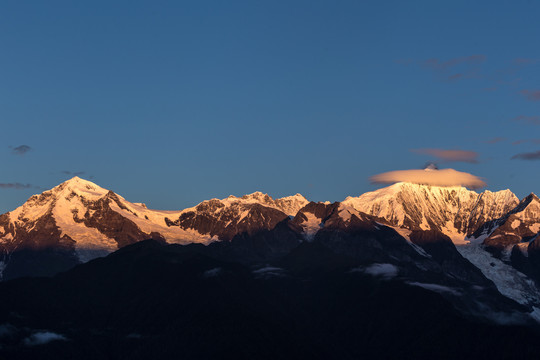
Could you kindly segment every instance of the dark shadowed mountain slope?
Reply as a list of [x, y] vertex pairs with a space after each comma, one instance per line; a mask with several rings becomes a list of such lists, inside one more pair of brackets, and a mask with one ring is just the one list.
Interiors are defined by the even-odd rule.
[[[51, 278], [27, 278], [0, 283], [0, 297], [4, 305], [0, 308], [0, 356], [11, 359], [92, 359], [99, 358], [122, 359], [217, 359], [281, 359], [303, 358], [324, 359], [393, 358], [410, 359], [537, 358], [540, 349], [534, 329], [515, 326], [499, 326], [467, 320], [460, 316], [445, 299], [436, 293], [398, 281], [389, 281], [354, 270], [359, 261], [322, 248], [320, 244], [303, 243], [277, 266], [253, 267], [222, 261], [206, 254], [206, 248], [199, 245], [163, 245], [154, 241], [145, 241], [124, 248], [102, 259], [97, 259]], [[41, 345], [36, 342], [46, 333], [58, 339]]]

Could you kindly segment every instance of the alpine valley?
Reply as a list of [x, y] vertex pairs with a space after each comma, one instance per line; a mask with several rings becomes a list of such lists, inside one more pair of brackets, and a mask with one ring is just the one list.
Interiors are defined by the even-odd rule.
[[463, 187], [445, 187], [400, 183], [334, 203], [311, 202], [299, 194], [275, 200], [262, 192], [205, 201], [193, 207], [176, 211], [151, 210], [141, 203], [134, 203], [91, 182], [76, 177], [31, 198], [19, 208], [0, 216], [0, 300], [0, 353], [7, 358], [174, 358], [180, 354], [182, 358], [426, 358], [537, 358], [540, 353], [538, 338], [540, 315], [540, 199], [533, 194], [519, 200], [510, 190], [474, 192]]

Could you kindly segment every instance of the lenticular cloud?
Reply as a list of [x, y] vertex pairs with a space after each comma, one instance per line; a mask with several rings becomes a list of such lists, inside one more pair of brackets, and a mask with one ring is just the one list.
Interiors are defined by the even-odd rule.
[[480, 178], [474, 175], [464, 172], [457, 171], [453, 169], [446, 169], [440, 170], [426, 169], [424, 170], [404, 170], [392, 171], [372, 176], [369, 180], [373, 183], [383, 183], [385, 184], [401, 182], [405, 182], [428, 185], [441, 186], [463, 186], [474, 189], [486, 186], [486, 183]]

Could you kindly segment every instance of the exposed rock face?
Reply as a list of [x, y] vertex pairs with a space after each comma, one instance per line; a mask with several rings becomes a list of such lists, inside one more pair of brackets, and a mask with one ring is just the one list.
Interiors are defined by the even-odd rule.
[[307, 240], [312, 240], [318, 231], [323, 227], [325, 223], [330, 217], [333, 214], [338, 210], [340, 203], [334, 203], [332, 204], [311, 202], [299, 210], [292, 222], [301, 228], [304, 235]]
[[299, 209], [309, 202], [299, 194], [290, 197], [274, 200], [268, 195], [257, 192], [240, 198], [232, 196], [222, 200], [214, 199], [202, 202], [194, 208], [183, 211], [175, 222], [170, 222], [170, 226], [178, 226], [183, 229], [194, 229], [203, 234], [207, 234], [229, 242], [235, 235], [244, 233], [251, 235], [262, 230], [270, 230], [287, 217], [296, 215]]
[[540, 242], [538, 239], [540, 236], [540, 199], [534, 194], [530, 194], [521, 201], [516, 207], [500, 218], [487, 222], [482, 226], [473, 234], [472, 239], [477, 241], [481, 241], [485, 248], [498, 258], [510, 264], [520, 271], [526, 274], [540, 284]]
[[521, 248], [526, 251], [530, 240], [538, 234], [540, 230], [540, 201], [536, 195], [530, 194], [525, 198], [512, 210], [500, 217], [486, 223], [477, 230], [473, 235], [476, 238], [485, 237], [484, 244], [491, 247], [500, 249], [522, 243]]

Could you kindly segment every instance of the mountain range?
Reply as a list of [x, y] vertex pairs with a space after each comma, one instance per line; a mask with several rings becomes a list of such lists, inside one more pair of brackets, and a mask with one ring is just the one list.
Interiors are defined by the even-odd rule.
[[0, 355], [9, 358], [146, 358], [150, 357], [175, 358], [180, 350], [186, 358], [296, 358], [300, 356], [316, 358], [453, 358], [536, 358], [540, 352], [535, 340], [540, 330], [540, 201], [534, 193], [520, 200], [510, 190], [475, 192], [462, 187], [444, 187], [399, 183], [338, 202], [312, 202], [299, 194], [275, 200], [262, 192], [204, 201], [194, 207], [175, 211], [152, 210], [86, 180], [75, 177], [41, 194], [32, 196], [21, 207], [0, 216], [0, 300]]
[[276, 199], [260, 192], [242, 196], [207, 200], [193, 207], [176, 211], [151, 210], [141, 203], [133, 203], [113, 192], [77, 176], [51, 189], [31, 197], [21, 207], [0, 216], [0, 268], [3, 281], [28, 276], [51, 276], [141, 241], [151, 239], [163, 244], [201, 244], [205, 254], [221, 261], [229, 261], [248, 266], [273, 266], [279, 269], [279, 263], [302, 244], [316, 244], [335, 254], [353, 259], [354, 267], [349, 271], [358, 271], [387, 279], [399, 279], [404, 283], [436, 292], [452, 303], [460, 312], [469, 316], [507, 323], [540, 322], [540, 242], [537, 238], [540, 230], [540, 201], [534, 193], [520, 200], [509, 190], [476, 192], [462, 187], [442, 187], [401, 183], [333, 203], [310, 202], [300, 194]]

